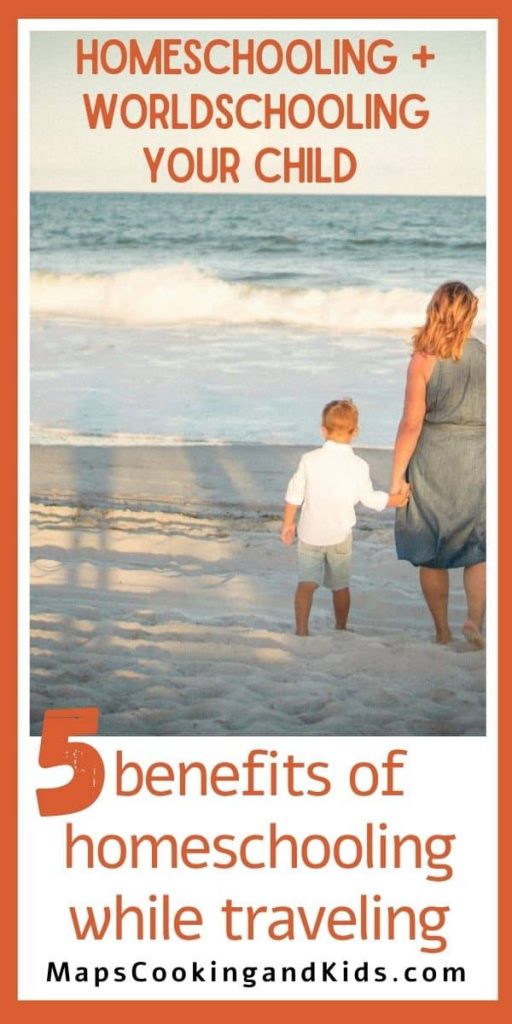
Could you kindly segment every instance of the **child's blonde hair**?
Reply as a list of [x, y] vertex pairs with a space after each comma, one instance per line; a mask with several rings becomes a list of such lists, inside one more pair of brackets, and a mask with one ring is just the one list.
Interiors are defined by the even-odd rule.
[[478, 309], [478, 297], [464, 284], [457, 281], [444, 283], [434, 293], [428, 305], [425, 324], [413, 334], [413, 351], [450, 359], [456, 361], [460, 360], [464, 345], [470, 333]]
[[351, 399], [345, 399], [341, 400], [334, 400], [330, 402], [324, 407], [322, 415], [322, 425], [325, 429], [328, 435], [338, 435], [345, 434], [352, 435], [356, 433], [358, 426], [359, 416], [358, 409]]

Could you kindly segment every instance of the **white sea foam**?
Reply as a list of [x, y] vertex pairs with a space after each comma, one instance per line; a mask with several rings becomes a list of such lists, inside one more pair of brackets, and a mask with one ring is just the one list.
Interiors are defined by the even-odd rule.
[[[77, 447], [179, 447], [203, 446], [222, 447], [233, 445], [228, 441], [214, 438], [206, 440], [199, 438], [187, 438], [175, 435], [143, 434], [124, 432], [109, 433], [103, 434], [82, 432], [64, 428], [58, 428], [31, 424], [31, 443], [48, 446], [60, 446], [71, 445]], [[247, 444], [249, 442], [238, 442]]]
[[[198, 438], [188, 438], [174, 435], [140, 434], [121, 432], [110, 434], [90, 434], [59, 428], [44, 427], [37, 425], [31, 425], [31, 444], [51, 446], [100, 447], [225, 447], [233, 448], [242, 447], [248, 448], [266, 445], [266, 442], [249, 442], [243, 440], [236, 442], [213, 438], [205, 440]], [[375, 444], [367, 445], [358, 443], [358, 450], [368, 449], [374, 451], [390, 451], [392, 446]], [[282, 442], [271, 442], [274, 448], [293, 446], [293, 442]]]
[[[297, 327], [324, 328], [334, 331], [380, 329], [409, 329], [422, 321], [429, 293], [403, 288], [387, 290], [365, 287], [286, 289], [229, 281], [205, 272], [190, 264], [133, 270], [109, 274], [58, 274], [36, 271], [31, 276], [31, 307], [34, 315], [55, 318], [68, 318], [143, 326], [196, 323], [225, 324], [251, 324], [274, 323]], [[480, 323], [486, 318], [481, 307]]]

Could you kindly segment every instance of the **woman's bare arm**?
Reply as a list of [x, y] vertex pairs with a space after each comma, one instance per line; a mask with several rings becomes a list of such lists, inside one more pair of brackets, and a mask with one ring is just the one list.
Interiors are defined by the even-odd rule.
[[396, 493], [400, 491], [404, 482], [406, 470], [417, 444], [424, 420], [426, 409], [426, 394], [427, 384], [436, 358], [417, 353], [412, 356], [408, 370], [403, 414], [398, 429], [394, 450], [390, 493]]

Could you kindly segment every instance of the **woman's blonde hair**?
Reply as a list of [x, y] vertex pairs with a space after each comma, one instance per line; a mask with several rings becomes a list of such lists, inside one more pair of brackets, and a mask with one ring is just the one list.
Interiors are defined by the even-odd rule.
[[458, 281], [444, 283], [434, 293], [427, 308], [425, 324], [413, 334], [413, 351], [434, 355], [442, 358], [450, 358], [456, 361], [460, 360], [464, 345], [469, 336], [478, 309], [478, 297], [464, 284]]

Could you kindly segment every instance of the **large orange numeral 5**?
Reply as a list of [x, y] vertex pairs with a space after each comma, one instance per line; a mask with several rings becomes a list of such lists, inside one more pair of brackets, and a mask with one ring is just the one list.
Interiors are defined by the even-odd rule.
[[70, 782], [64, 786], [48, 789], [37, 789], [37, 796], [40, 814], [45, 816], [75, 813], [92, 805], [100, 795], [103, 786], [105, 773], [103, 760], [95, 748], [86, 743], [70, 742], [69, 737], [73, 735], [93, 735], [98, 733], [99, 709], [92, 707], [80, 708], [56, 709], [46, 711], [44, 717], [39, 760], [42, 768], [69, 765], [73, 768], [74, 775]]

